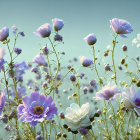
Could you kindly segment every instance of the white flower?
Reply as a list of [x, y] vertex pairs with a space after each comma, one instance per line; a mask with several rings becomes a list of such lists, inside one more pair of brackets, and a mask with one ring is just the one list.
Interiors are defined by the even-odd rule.
[[89, 103], [84, 104], [80, 107], [82, 108], [78, 107], [80, 106], [74, 103], [73, 102], [70, 106], [70, 107], [67, 108], [66, 111], [65, 119], [66, 121], [70, 127], [72, 131], [76, 131], [78, 129], [82, 127], [85, 127], [90, 126], [91, 122], [90, 123], [90, 118], [92, 118], [94, 114], [93, 115], [93, 111], [92, 108], [91, 108]]
[[124, 99], [124, 103], [125, 107], [131, 110], [133, 110], [138, 114], [136, 115], [140, 116], [140, 88], [138, 88], [137, 92], [134, 86], [130, 86], [132, 87], [126, 89], [126, 90], [127, 91], [122, 93]]

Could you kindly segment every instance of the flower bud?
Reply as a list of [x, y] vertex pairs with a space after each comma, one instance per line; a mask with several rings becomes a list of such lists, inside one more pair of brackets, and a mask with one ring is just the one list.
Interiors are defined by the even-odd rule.
[[84, 39], [88, 44], [89, 45], [94, 45], [95, 44], [97, 40], [95, 35], [93, 34], [89, 34], [89, 35], [84, 38]]
[[9, 28], [7, 27], [5, 27], [1, 29], [0, 32], [0, 41], [2, 41], [6, 40], [9, 35]]
[[60, 19], [56, 18], [54, 19], [52, 19], [53, 26], [55, 31], [58, 31], [62, 29], [64, 25], [64, 21]]

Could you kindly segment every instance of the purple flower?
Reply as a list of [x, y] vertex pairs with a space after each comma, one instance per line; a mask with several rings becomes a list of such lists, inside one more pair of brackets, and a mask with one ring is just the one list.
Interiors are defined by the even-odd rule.
[[18, 48], [14, 48], [14, 52], [18, 55], [21, 54], [22, 50], [23, 49]]
[[43, 54], [48, 55], [50, 51], [49, 50], [47, 46], [45, 46], [42, 48]]
[[18, 28], [19, 27], [17, 27], [14, 25], [12, 26], [13, 34], [16, 35]]
[[112, 30], [121, 36], [125, 38], [128, 37], [123, 34], [128, 34], [132, 32], [133, 30], [131, 24], [127, 21], [122, 19], [114, 18], [111, 20], [110, 21], [110, 25], [111, 23], [110, 27], [111, 25]]
[[94, 45], [95, 44], [97, 40], [95, 35], [93, 34], [89, 34], [89, 35], [84, 38], [84, 39], [88, 44], [89, 45]]
[[101, 99], [108, 100], [113, 100], [117, 95], [121, 93], [121, 92], [117, 87], [117, 86], [110, 83], [109, 84], [103, 87], [102, 90], [96, 93], [96, 99], [99, 100], [103, 100]]
[[37, 73], [39, 71], [37, 67], [35, 67], [31, 69], [31, 72]]
[[51, 33], [51, 28], [49, 24], [47, 23], [43, 25], [38, 28], [36, 32], [33, 33], [43, 38], [49, 37]]
[[34, 62], [41, 66], [47, 66], [47, 63], [44, 58], [42, 54], [38, 54], [33, 60], [33, 62]]
[[5, 104], [5, 93], [3, 91], [0, 96], [0, 116], [2, 112], [3, 112]]
[[45, 118], [47, 119], [51, 119], [53, 118], [56, 113], [57, 115], [57, 109], [55, 105], [52, 101], [52, 97], [50, 97], [52, 96], [48, 97], [47, 98], [45, 94], [41, 94], [41, 96], [38, 92], [34, 92], [32, 93], [31, 93], [30, 97], [26, 96], [24, 96], [22, 100], [23, 102], [24, 103], [19, 105], [17, 111], [18, 109], [18, 114], [19, 120], [23, 121], [21, 122], [25, 122], [28, 123], [29, 122], [31, 126], [35, 126], [38, 123], [42, 122]]
[[136, 115], [140, 116], [140, 89], [139, 87], [136, 91], [136, 88], [133, 86], [132, 85], [129, 89], [128, 87], [126, 91], [122, 93], [124, 99], [124, 103], [125, 107], [131, 110], [133, 110], [138, 114]]
[[61, 35], [57, 34], [54, 36], [54, 40], [56, 41], [60, 41], [60, 43], [63, 39]]
[[1, 29], [0, 32], [0, 41], [2, 41], [6, 40], [9, 35], [9, 28], [7, 27], [5, 27]]
[[55, 31], [58, 31], [62, 29], [64, 25], [64, 21], [60, 19], [56, 18], [54, 19], [52, 19], [53, 26]]
[[90, 59], [85, 57], [86, 56], [82, 56], [80, 60], [82, 65], [85, 67], [86, 67], [90, 66], [93, 62], [94, 61]]
[[23, 38], [25, 36], [24, 32], [19, 32], [19, 33]]
[[0, 73], [2, 68], [3, 70], [3, 65], [7, 62], [3, 59], [4, 58], [0, 59]]
[[88, 134], [88, 132], [89, 130], [85, 128], [80, 128], [79, 131], [82, 135], [84, 135]]

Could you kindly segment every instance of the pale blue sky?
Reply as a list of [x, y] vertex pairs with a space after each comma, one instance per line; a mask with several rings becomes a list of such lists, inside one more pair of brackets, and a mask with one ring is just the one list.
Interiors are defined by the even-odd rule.
[[109, 20], [115, 17], [125, 19], [131, 23], [134, 30], [132, 34], [128, 35], [128, 39], [126, 39], [119, 37], [120, 45], [127, 44], [132, 51], [129, 52], [135, 51], [137, 55], [139, 52], [132, 48], [131, 41], [136, 35], [136, 34], [140, 32], [140, 19], [139, 10], [140, 0], [0, 0], [0, 29], [4, 26], [8, 26], [9, 28], [13, 25], [15, 25], [25, 32], [25, 38], [21, 38], [18, 40], [17, 47], [21, 47], [23, 50], [23, 54], [18, 58], [21, 59], [26, 58], [24, 59], [31, 61], [35, 55], [39, 52], [39, 48], [38, 43], [44, 44], [48, 41], [45, 39], [43, 39], [36, 36], [33, 33], [39, 26], [45, 23], [50, 23], [52, 27], [51, 22], [52, 18], [58, 17], [64, 20], [65, 25], [60, 34], [63, 35], [65, 44], [60, 46], [59, 49], [61, 51], [65, 51], [67, 56], [65, 59], [69, 57], [77, 56], [77, 57], [82, 55], [89, 56], [89, 48], [83, 39], [87, 35], [90, 33], [95, 33], [97, 40], [96, 47], [104, 51], [107, 45], [112, 43], [112, 30], [110, 29], [110, 25]]

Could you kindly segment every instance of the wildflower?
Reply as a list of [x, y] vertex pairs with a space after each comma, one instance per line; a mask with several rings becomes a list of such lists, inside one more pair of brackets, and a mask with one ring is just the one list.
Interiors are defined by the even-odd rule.
[[51, 33], [51, 28], [49, 24], [47, 23], [43, 25], [42, 25], [38, 28], [36, 32], [33, 33], [43, 38], [49, 37]]
[[88, 134], [88, 132], [89, 130], [85, 128], [80, 128], [79, 131], [82, 135], [84, 135]]
[[48, 55], [49, 54], [49, 50], [47, 46], [45, 46], [42, 48], [43, 54]]
[[58, 31], [62, 29], [64, 25], [64, 21], [60, 19], [56, 18], [54, 19], [52, 19], [53, 26], [55, 31]]
[[66, 109], [65, 120], [68, 124], [69, 125], [71, 130], [74, 131], [78, 130], [78, 129], [87, 127], [91, 125], [90, 118], [92, 118], [94, 114], [93, 115], [93, 111], [89, 103], [84, 104], [80, 107], [82, 108], [78, 107], [80, 106], [74, 103], [73, 103], [70, 105], [71, 106]]
[[0, 41], [2, 41], [6, 40], [9, 35], [9, 28], [7, 27], [5, 27], [1, 29], [0, 32]]
[[74, 82], [76, 81], [76, 77], [73, 73], [70, 77], [70, 79], [73, 83]]
[[111, 71], [111, 69], [108, 63], [105, 67], [105, 71]]
[[34, 92], [32, 93], [31, 93], [30, 97], [26, 96], [24, 96], [22, 100], [23, 102], [23, 104], [20, 104], [18, 107], [18, 114], [19, 120], [20, 120], [27, 123], [29, 122], [31, 126], [35, 126], [38, 123], [42, 122], [45, 118], [47, 119], [51, 119], [53, 118], [56, 113], [57, 115], [57, 109], [55, 105], [52, 101], [52, 97], [50, 97], [52, 96], [48, 97], [47, 98], [45, 94], [41, 94], [41, 96], [38, 92]]
[[89, 34], [89, 35], [84, 38], [84, 39], [88, 44], [89, 45], [94, 45], [95, 44], [97, 40], [95, 35], [93, 34]]
[[86, 56], [82, 56], [80, 60], [82, 65], [85, 67], [86, 67], [90, 66], [93, 62], [94, 61], [90, 59], [85, 57]]
[[24, 32], [19, 32], [19, 33], [23, 38], [25, 36]]
[[18, 55], [21, 54], [22, 50], [23, 49], [18, 48], [14, 48], [14, 52]]
[[37, 56], [33, 59], [33, 63], [34, 62], [40, 65], [41, 66], [47, 66], [47, 63], [44, 58], [42, 54], [40, 54], [36, 55]]
[[38, 73], [39, 71], [37, 67], [33, 67], [31, 70], [31, 72]]
[[125, 45], [123, 45], [122, 48], [123, 51], [127, 51], [127, 46]]
[[99, 100], [103, 100], [101, 99], [108, 100], [113, 100], [117, 95], [121, 93], [121, 92], [117, 87], [117, 86], [110, 83], [107, 83], [109, 84], [105, 86], [101, 89], [103, 90], [100, 90], [100, 91], [96, 93], [96, 99]]
[[5, 93], [3, 91], [0, 96], [0, 116], [2, 112], [3, 112], [5, 104]]
[[4, 58], [0, 59], [0, 73], [2, 68], [3, 70], [3, 65], [7, 62], [3, 59]]
[[124, 104], [127, 109], [133, 110], [138, 114], [136, 115], [140, 116], [140, 89], [139, 87], [136, 91], [136, 88], [134, 86], [130, 86], [132, 87], [127, 88], [125, 92], [122, 93], [124, 100]]
[[133, 30], [131, 24], [127, 21], [122, 19], [114, 18], [111, 20], [110, 21], [110, 22], [112, 30], [121, 36], [125, 38], [128, 37], [123, 34], [128, 34], [132, 32]]
[[57, 34], [54, 36], [54, 40], [57, 41], [61, 41], [59, 42], [63, 41], [63, 37], [61, 35]]

